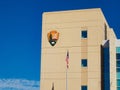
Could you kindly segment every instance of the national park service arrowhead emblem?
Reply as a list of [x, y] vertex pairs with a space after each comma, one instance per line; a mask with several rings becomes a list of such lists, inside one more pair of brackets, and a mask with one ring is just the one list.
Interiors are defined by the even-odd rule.
[[54, 46], [59, 38], [59, 33], [57, 31], [53, 30], [54, 31], [51, 31], [47, 34], [48, 40], [52, 47], [53, 46]]

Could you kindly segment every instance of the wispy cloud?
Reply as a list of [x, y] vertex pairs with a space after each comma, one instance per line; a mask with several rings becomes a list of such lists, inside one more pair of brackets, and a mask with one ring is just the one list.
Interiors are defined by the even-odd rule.
[[39, 88], [39, 81], [30, 80], [22, 79], [0, 79], [0, 90], [39, 90], [40, 86]]

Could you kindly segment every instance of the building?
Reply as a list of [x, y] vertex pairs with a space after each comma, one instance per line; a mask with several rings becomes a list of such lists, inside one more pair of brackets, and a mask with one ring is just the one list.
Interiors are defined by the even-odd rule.
[[51, 12], [47, 12], [43, 13], [42, 32], [41, 62], [40, 90], [116, 90], [116, 59], [116, 45], [115, 43], [116, 37], [112, 28], [110, 28], [100, 8], [95, 9], [75, 10], [67, 11]]
[[117, 76], [115, 77], [117, 77], [116, 82], [117, 80], [117, 90], [120, 90], [120, 40], [117, 40], [116, 43], [116, 61], [117, 65], [116, 63]]

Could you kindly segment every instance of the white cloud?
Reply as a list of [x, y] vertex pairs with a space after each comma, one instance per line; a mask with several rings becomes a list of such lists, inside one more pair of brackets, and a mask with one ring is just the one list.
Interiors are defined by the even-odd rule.
[[40, 86], [39, 88], [39, 81], [30, 80], [22, 79], [0, 79], [0, 90], [39, 90]]

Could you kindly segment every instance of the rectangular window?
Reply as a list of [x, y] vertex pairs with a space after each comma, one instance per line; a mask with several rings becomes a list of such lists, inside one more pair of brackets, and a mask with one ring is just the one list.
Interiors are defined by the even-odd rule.
[[117, 86], [120, 86], [120, 80], [118, 78], [117, 82]]
[[117, 61], [117, 67], [120, 67], [120, 61]]
[[81, 86], [81, 90], [87, 90], [87, 86]]
[[117, 72], [119, 72], [120, 74], [120, 68], [117, 68]]
[[120, 90], [120, 87], [117, 87], [117, 90]]
[[87, 38], [87, 31], [82, 31], [81, 34], [82, 39], [83, 38]]
[[120, 72], [117, 72], [117, 79], [120, 79]]
[[87, 59], [82, 59], [81, 62], [81, 66], [83, 67], [87, 67]]
[[120, 53], [120, 47], [117, 47], [116, 49], [116, 53]]
[[120, 53], [117, 53], [116, 56], [117, 59], [120, 59]]

